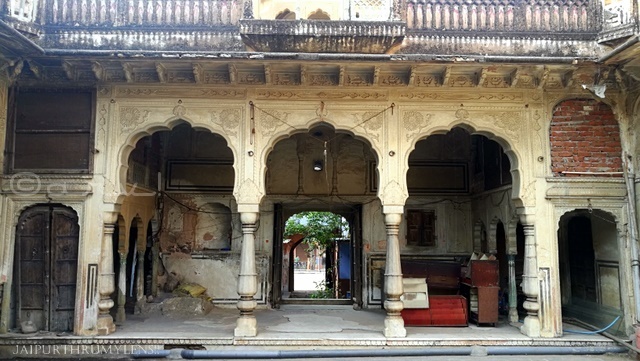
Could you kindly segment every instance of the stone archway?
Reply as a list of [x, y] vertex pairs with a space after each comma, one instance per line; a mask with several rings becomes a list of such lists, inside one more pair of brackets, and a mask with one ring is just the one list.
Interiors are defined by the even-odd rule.
[[558, 225], [559, 256], [560, 262], [560, 281], [563, 317], [573, 317], [598, 326], [605, 326], [623, 313], [622, 288], [621, 256], [619, 246], [617, 225], [614, 216], [599, 209], [576, 209], [564, 214], [560, 219]]
[[[264, 202], [277, 204], [275, 215], [275, 231], [273, 245], [274, 263], [272, 275], [280, 277], [283, 265], [279, 259], [282, 254], [280, 239], [284, 233], [284, 223], [288, 217], [298, 212], [306, 211], [331, 212], [342, 215], [351, 224], [350, 244], [349, 255], [356, 255], [357, 264], [354, 268], [353, 277], [343, 277], [350, 282], [348, 300], [361, 308], [369, 290], [362, 285], [362, 238], [361, 234], [362, 212], [361, 204], [365, 203], [370, 212], [377, 203], [377, 157], [368, 142], [347, 132], [341, 131], [328, 123], [322, 122], [310, 126], [307, 130], [295, 132], [275, 143], [269, 152], [266, 162], [265, 183], [266, 194]], [[280, 290], [287, 285], [276, 277], [273, 281], [273, 290]], [[277, 307], [280, 302], [281, 292], [272, 294], [272, 304]]]

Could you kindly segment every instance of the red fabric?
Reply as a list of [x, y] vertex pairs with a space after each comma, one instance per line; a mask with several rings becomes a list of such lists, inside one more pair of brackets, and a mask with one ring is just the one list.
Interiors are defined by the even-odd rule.
[[463, 296], [455, 295], [440, 295], [429, 297], [429, 309], [405, 309], [400, 311], [406, 326], [468, 326], [468, 320], [467, 301]]

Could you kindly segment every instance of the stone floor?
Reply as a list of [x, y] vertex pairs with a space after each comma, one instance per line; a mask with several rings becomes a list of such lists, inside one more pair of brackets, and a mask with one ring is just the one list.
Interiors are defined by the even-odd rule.
[[[258, 333], [257, 337], [233, 337], [238, 310], [216, 307], [206, 315], [176, 318], [158, 315], [151, 317], [129, 315], [125, 323], [117, 327], [116, 332], [108, 336], [82, 337], [64, 334], [38, 333], [29, 335], [11, 334], [0, 335], [0, 358], [15, 352], [21, 347], [26, 352], [38, 344], [56, 345], [103, 345], [102, 347], [121, 347], [113, 345], [159, 349], [181, 348], [218, 350], [233, 349], [243, 346], [249, 349], [269, 349], [288, 350], [352, 348], [432, 347], [487, 346], [542, 346], [601, 347], [616, 346], [611, 340], [603, 336], [566, 333], [562, 337], [553, 339], [531, 338], [520, 333], [517, 324], [511, 325], [504, 320], [495, 327], [479, 327], [472, 324], [467, 327], [407, 327], [407, 338], [385, 338], [382, 333], [385, 314], [382, 309], [354, 310], [351, 306], [327, 305], [285, 305], [278, 309], [257, 309]], [[565, 329], [579, 330], [577, 326], [565, 325]]]

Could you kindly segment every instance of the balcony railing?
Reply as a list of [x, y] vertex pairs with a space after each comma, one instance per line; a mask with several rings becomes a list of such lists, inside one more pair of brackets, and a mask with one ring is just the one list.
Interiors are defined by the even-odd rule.
[[553, 1], [535, 0], [531, 1], [505, 0], [408, 0], [406, 12], [407, 27], [409, 30], [472, 31], [527, 32], [544, 32], [548, 33], [565, 32], [597, 32], [601, 26], [600, 6], [598, 0], [563, 0]]
[[[367, 0], [344, 0], [349, 6], [351, 19], [331, 19], [337, 21], [354, 23], [372, 21], [372, 9], [383, 18], [375, 22], [406, 23], [406, 34], [427, 34], [462, 36], [482, 34], [514, 37], [539, 36], [556, 36], [573, 38], [598, 36], [598, 40], [604, 42], [631, 35], [636, 29], [636, 20], [629, 0], [611, 0], [603, 10], [603, 0]], [[236, 31], [229, 28], [240, 29], [241, 19], [254, 19], [252, 0], [0, 0], [4, 19], [13, 23], [15, 27], [23, 31], [39, 32], [43, 28], [93, 32], [104, 34], [121, 29], [134, 32], [147, 30], [170, 34], [177, 31], [193, 29], [205, 29], [209, 31]]]
[[[167, 26], [196, 26], [237, 25], [243, 13], [243, 0], [40, 0], [39, 10], [37, 18], [31, 20], [41, 25], [53, 26], [94, 27], [117, 26], [130, 27], [144, 26], [148, 27]], [[19, 17], [15, 14], [24, 14], [16, 11], [9, 11], [12, 18], [23, 21], [28, 20], [23, 16]], [[5, 6], [11, 6], [17, 0], [4, 0]]]

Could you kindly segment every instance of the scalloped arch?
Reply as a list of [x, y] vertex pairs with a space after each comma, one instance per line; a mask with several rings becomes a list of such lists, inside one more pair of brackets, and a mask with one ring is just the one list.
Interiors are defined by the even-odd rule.
[[[233, 147], [233, 143], [223, 129], [215, 126], [211, 123], [203, 122], [197, 122], [185, 116], [179, 117], [171, 117], [162, 122], [146, 123], [143, 127], [137, 128], [129, 133], [122, 145], [119, 149], [116, 158], [118, 162], [117, 169], [117, 181], [115, 184], [126, 185], [126, 176], [128, 168], [128, 160], [138, 141], [145, 137], [160, 131], [171, 131], [177, 126], [183, 124], [187, 124], [195, 130], [202, 131], [207, 131], [220, 136], [225, 140], [226, 145], [232, 152], [234, 161], [233, 166], [235, 177], [234, 185], [238, 183], [239, 172], [237, 168], [238, 151]], [[125, 195], [122, 187], [115, 189], [119, 192], [116, 203], [121, 204]]]
[[446, 125], [433, 126], [428, 133], [422, 133], [418, 136], [414, 137], [404, 156], [404, 177], [406, 178], [409, 167], [409, 157], [415, 149], [418, 142], [432, 135], [441, 134], [445, 134], [456, 128], [461, 128], [473, 135], [481, 135], [498, 143], [503, 149], [509, 160], [511, 167], [510, 171], [513, 183], [512, 200], [515, 202], [517, 207], [523, 206], [524, 202], [521, 198], [521, 191], [523, 186], [521, 178], [520, 161], [519, 163], [520, 156], [517, 151], [506, 138], [505, 135], [497, 135], [496, 128], [480, 128], [466, 122], [457, 120]]

